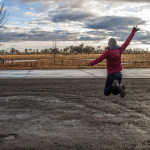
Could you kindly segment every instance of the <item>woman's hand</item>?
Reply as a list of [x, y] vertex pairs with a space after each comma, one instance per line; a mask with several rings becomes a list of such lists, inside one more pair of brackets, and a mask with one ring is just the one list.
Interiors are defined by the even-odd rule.
[[137, 31], [141, 30], [140, 29], [140, 28], [136, 26], [132, 27]]

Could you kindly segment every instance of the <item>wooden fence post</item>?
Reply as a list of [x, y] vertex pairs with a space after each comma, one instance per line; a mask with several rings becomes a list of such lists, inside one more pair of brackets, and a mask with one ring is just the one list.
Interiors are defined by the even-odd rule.
[[62, 60], [62, 69], [63, 67], [63, 58]]

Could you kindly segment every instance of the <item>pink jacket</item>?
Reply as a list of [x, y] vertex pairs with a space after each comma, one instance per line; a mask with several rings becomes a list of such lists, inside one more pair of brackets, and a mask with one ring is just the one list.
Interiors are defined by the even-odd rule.
[[104, 60], [105, 59], [106, 59], [107, 65], [107, 72], [108, 74], [120, 72], [123, 68], [122, 64], [121, 63], [121, 55], [126, 48], [130, 43], [130, 42], [132, 39], [136, 31], [133, 27], [132, 31], [129, 36], [121, 47], [118, 47], [113, 49], [109, 49], [109, 48], [100, 56], [96, 59], [88, 63], [92, 66]]

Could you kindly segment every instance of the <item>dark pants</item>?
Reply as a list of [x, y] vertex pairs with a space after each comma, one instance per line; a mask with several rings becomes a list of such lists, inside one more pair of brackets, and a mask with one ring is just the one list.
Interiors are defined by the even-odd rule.
[[108, 74], [107, 77], [105, 85], [104, 94], [105, 96], [109, 96], [112, 92], [113, 95], [116, 95], [120, 93], [118, 89], [116, 89], [112, 88], [112, 83], [113, 85], [114, 80], [118, 80], [120, 85], [121, 81], [122, 81], [122, 75], [119, 71], [118, 73]]

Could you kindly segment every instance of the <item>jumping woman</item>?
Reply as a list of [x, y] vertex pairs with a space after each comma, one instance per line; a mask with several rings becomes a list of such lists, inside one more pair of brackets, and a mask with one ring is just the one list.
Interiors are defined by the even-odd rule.
[[113, 95], [117, 95], [120, 94], [120, 97], [123, 98], [124, 98], [126, 94], [125, 90], [125, 86], [121, 85], [122, 80], [122, 76], [121, 72], [123, 68], [121, 61], [121, 55], [125, 49], [126, 49], [133, 37], [136, 32], [140, 30], [141, 29], [136, 26], [134, 26], [129, 36], [126, 40], [121, 47], [117, 46], [117, 42], [116, 39], [112, 38], [109, 39], [108, 43], [108, 47], [105, 51], [104, 53], [94, 60], [88, 63], [88, 65], [92, 66], [98, 63], [99, 63], [105, 59], [106, 59], [107, 65], [107, 77], [104, 90], [104, 94], [105, 96], [109, 96], [112, 92]]

